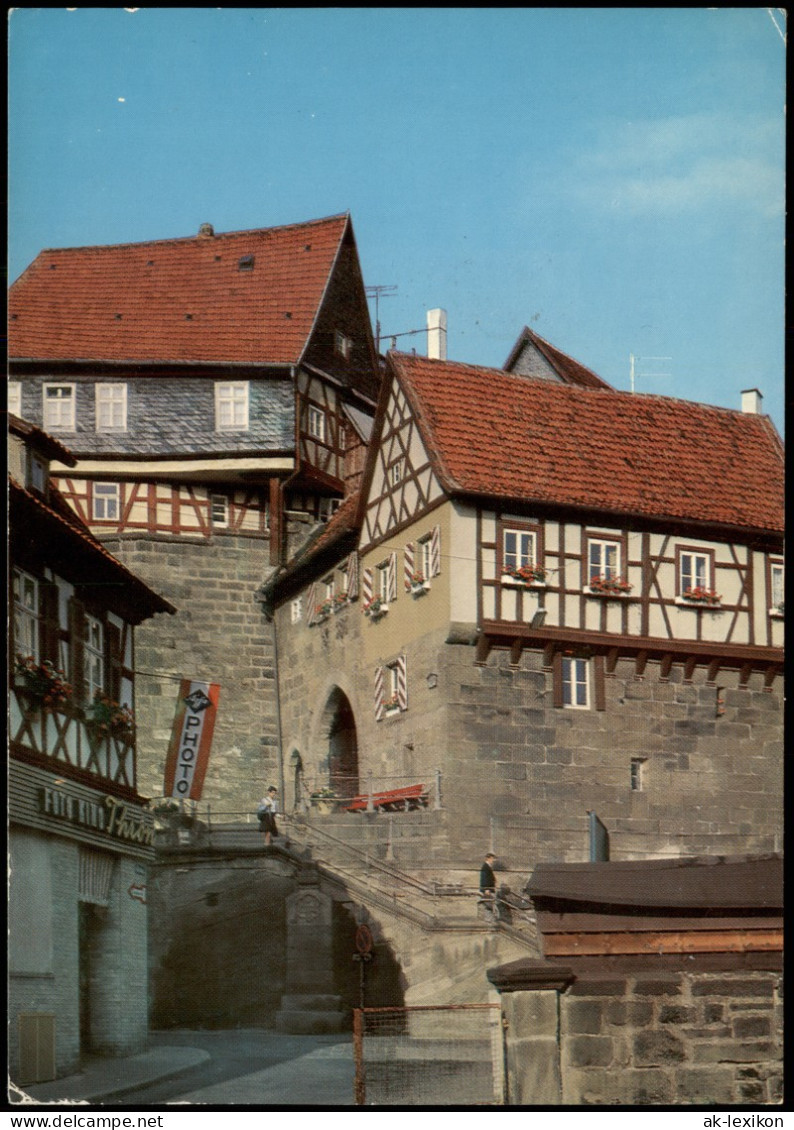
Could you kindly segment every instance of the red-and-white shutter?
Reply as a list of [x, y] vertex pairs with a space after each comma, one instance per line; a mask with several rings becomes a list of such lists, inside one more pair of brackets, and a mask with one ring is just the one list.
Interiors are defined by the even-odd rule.
[[373, 570], [370, 568], [364, 568], [362, 575], [362, 611], [365, 611], [373, 596]]
[[357, 552], [352, 552], [348, 558], [347, 571], [347, 596], [349, 600], [357, 599], [359, 586], [359, 561]]
[[389, 602], [396, 600], [397, 596], [397, 554], [395, 550], [390, 556], [388, 562], [388, 575], [387, 579], [388, 587], [388, 598]]
[[406, 591], [410, 591], [413, 575], [415, 570], [414, 559], [414, 542], [408, 542], [404, 549], [404, 579]]
[[407, 688], [407, 659], [404, 653], [398, 657], [397, 664], [397, 694], [399, 707], [401, 711], [407, 710], [408, 703]]
[[374, 701], [375, 721], [381, 721], [385, 713], [384, 699], [385, 668], [381, 665], [375, 669]]
[[435, 526], [432, 531], [431, 538], [430, 555], [431, 577], [439, 575], [441, 570], [440, 526]]
[[308, 625], [314, 624], [316, 619], [317, 595], [317, 586], [314, 582], [309, 589], [307, 601], [306, 619]]

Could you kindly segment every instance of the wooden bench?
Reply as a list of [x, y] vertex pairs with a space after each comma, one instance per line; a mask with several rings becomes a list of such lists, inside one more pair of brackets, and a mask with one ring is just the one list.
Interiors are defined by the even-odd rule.
[[[374, 793], [372, 795], [372, 807], [376, 810], [391, 812], [414, 810], [428, 805], [428, 790], [424, 784], [416, 784], [406, 787]], [[344, 811], [360, 811], [367, 810], [370, 798], [369, 794], [363, 794], [353, 797], [349, 804], [344, 806]]]

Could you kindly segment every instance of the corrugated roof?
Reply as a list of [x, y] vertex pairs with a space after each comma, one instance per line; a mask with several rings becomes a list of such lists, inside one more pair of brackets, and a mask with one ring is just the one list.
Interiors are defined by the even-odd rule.
[[280, 227], [129, 244], [43, 250], [9, 290], [9, 355], [18, 359], [58, 359], [148, 362], [193, 362], [284, 365], [298, 363], [308, 340], [350, 218], [345, 215]]
[[782, 442], [768, 418], [676, 399], [570, 386], [510, 375], [502, 371], [392, 352], [387, 359], [408, 393], [437, 472], [449, 493], [503, 498], [527, 503], [574, 507], [629, 516], [708, 523], [778, 533], [784, 528]]

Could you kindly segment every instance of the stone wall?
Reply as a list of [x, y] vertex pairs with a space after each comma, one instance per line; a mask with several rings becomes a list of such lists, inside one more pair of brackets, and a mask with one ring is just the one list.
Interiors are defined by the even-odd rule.
[[601, 980], [578, 979], [560, 998], [561, 1103], [581, 1105], [761, 1104], [776, 1103], [782, 1100], [782, 1009], [779, 973], [742, 970], [733, 972], [634, 974]]
[[129, 538], [105, 539], [105, 544], [124, 564], [178, 608], [177, 615], [161, 614], [141, 624], [135, 632], [136, 714], [138, 725], [138, 791], [145, 796], [162, 796], [164, 767], [181, 676], [221, 683], [218, 714], [201, 804], [210, 804], [214, 813], [251, 813], [268, 783], [279, 785], [275, 674], [272, 629], [253, 597], [268, 569], [269, 542], [225, 535], [197, 545], [180, 539]]

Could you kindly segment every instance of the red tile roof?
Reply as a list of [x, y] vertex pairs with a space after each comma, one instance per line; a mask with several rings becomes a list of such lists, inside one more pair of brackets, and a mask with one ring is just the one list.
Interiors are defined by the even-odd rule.
[[511, 370], [525, 345], [532, 344], [542, 354], [565, 383], [574, 384], [584, 387], [612, 389], [610, 385], [590, 369], [561, 351], [525, 325], [504, 366], [504, 370]]
[[670, 520], [702, 522], [778, 533], [784, 529], [782, 441], [768, 418], [671, 398], [562, 385], [510, 375], [502, 371], [391, 352], [388, 361], [406, 389], [437, 471], [448, 492]]
[[[44, 250], [11, 287], [9, 299], [9, 356], [20, 359], [66, 359], [147, 362], [218, 362], [285, 365], [299, 362], [309, 337], [342, 241], [350, 225], [345, 215], [281, 227], [121, 245]], [[238, 268], [243, 257], [254, 257], [251, 270]]]

